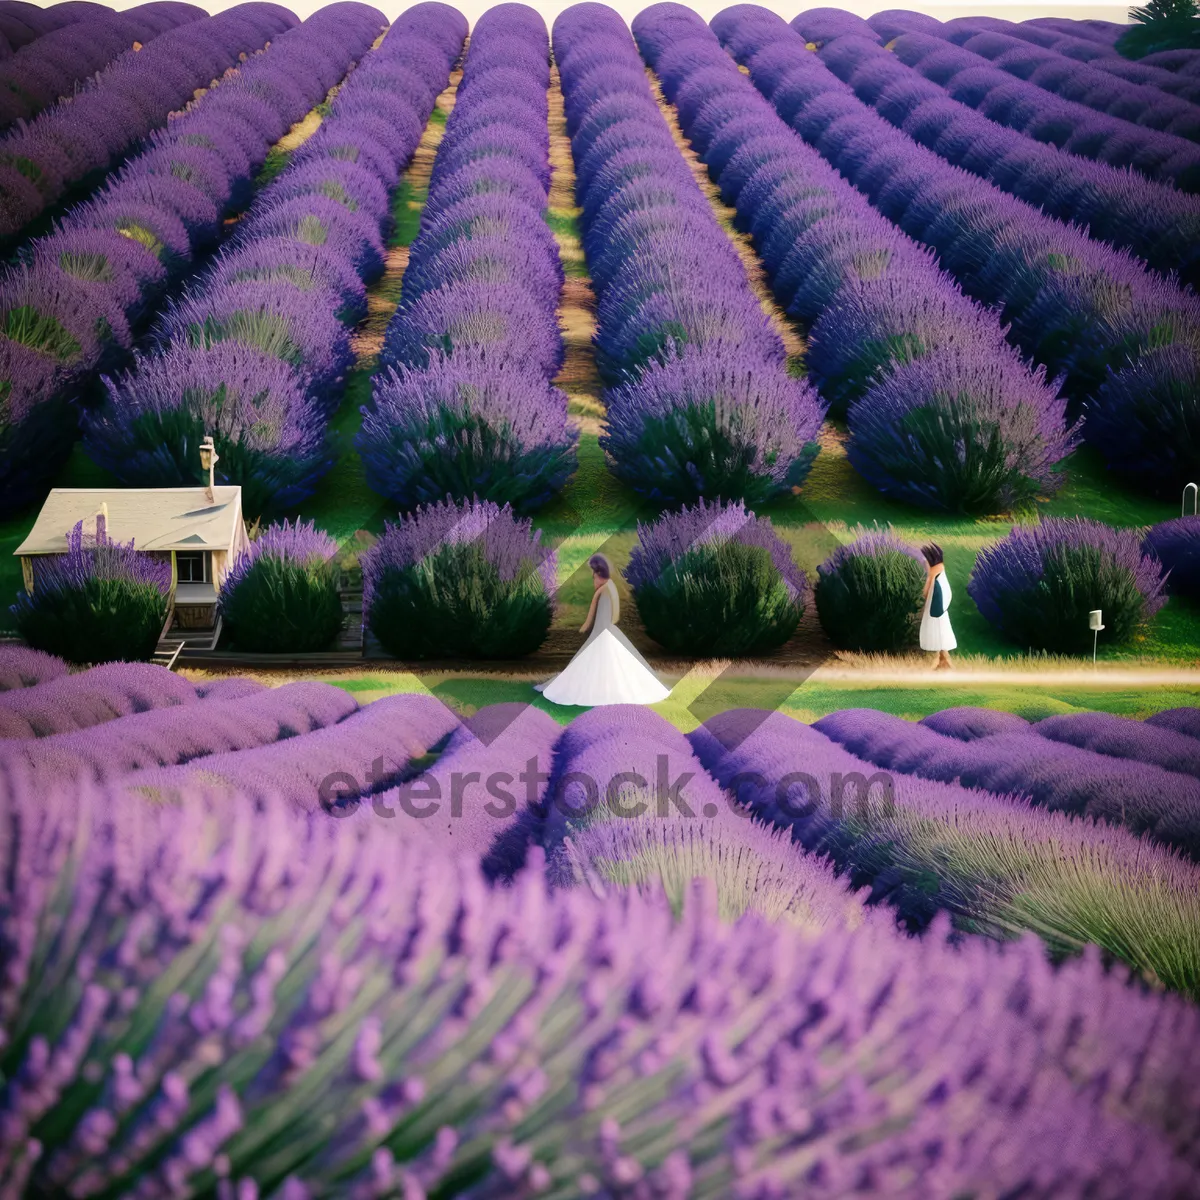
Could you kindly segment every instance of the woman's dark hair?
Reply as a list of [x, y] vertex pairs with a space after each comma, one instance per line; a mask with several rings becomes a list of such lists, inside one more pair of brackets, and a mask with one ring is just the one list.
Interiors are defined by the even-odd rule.
[[589, 560], [588, 564], [593, 573], [606, 580], [611, 579], [611, 570], [607, 559], [602, 554], [595, 554]]
[[929, 565], [932, 566], [943, 564], [944, 560], [943, 552], [940, 546], [935, 543], [930, 543], [922, 547], [921, 552]]

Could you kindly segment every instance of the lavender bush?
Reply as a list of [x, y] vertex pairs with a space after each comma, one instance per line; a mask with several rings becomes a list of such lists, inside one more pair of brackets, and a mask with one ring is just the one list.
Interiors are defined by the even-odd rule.
[[896, 368], [887, 379], [874, 386], [850, 409], [848, 457], [860, 474], [886, 495], [925, 507], [968, 513], [1009, 511], [1052, 493], [1062, 484], [1062, 463], [1078, 443], [1077, 426], [1065, 426], [1066, 401], [1040, 371], [1032, 374], [1014, 351], [952, 346]]
[[[1053, 376], [1063, 375], [1065, 393], [1077, 405], [1099, 400], [1102, 386], [1136, 388], [1128, 374], [1144, 354], [1193, 345], [1200, 319], [1195, 297], [1133, 260], [963, 171], [916, 143], [866, 106], [804, 46], [801, 37], [768, 11], [742, 6], [721, 15], [714, 24], [764, 94], [784, 104], [784, 76], [804, 86], [803, 100], [788, 117], [793, 127], [872, 202], [873, 207], [930, 247], [976, 301], [1002, 308], [1014, 341]], [[1156, 365], [1174, 384], [1187, 379], [1190, 360], [1173, 357]], [[1167, 403], [1154, 419], [1163, 430], [1186, 423], [1186, 417]], [[919, 35], [905, 34], [897, 45]]]
[[428, 504], [386, 529], [380, 540], [362, 557], [364, 621], [390, 655], [397, 658], [517, 658], [533, 652], [544, 642], [553, 616], [555, 587], [555, 552], [542, 545], [540, 531], [532, 531], [531, 523], [490, 501]]
[[1130, 367], [1110, 376], [1099, 388], [1094, 403], [1086, 408], [1085, 438], [1101, 452], [1112, 469], [1133, 485], [1175, 498], [1179, 491], [1196, 477], [1200, 451], [1200, 361], [1196, 349], [1178, 344], [1148, 350]]
[[[225, 229], [218, 218], [250, 201], [251, 181], [275, 140], [319, 101], [375, 37], [384, 17], [364, 4], [344, 3], [327, 6], [302, 24], [272, 38], [269, 50], [249, 58], [147, 140], [91, 199], [64, 212], [58, 229], [27, 247], [27, 265], [6, 277], [5, 289], [27, 274], [33, 310], [45, 309], [80, 345], [50, 381], [38, 370], [10, 375], [11, 403], [0, 416], [0, 471], [13, 486], [0, 488], [4, 504], [16, 506], [35, 498], [62, 463], [78, 425], [68, 405], [81, 396], [90, 403], [97, 373], [125, 365], [133, 324], [142, 322], [162, 296]], [[118, 133], [122, 118], [145, 116], [143, 101], [176, 107], [156, 91], [162, 79], [123, 89], [119, 104], [96, 107], [102, 88], [87, 88], [85, 99], [46, 112], [87, 115], [102, 127], [109, 117]], [[222, 70], [200, 36], [174, 48], [184, 58], [170, 70], [197, 70], [206, 87]], [[68, 131], [52, 192], [86, 159], [93, 129]], [[119, 58], [140, 71], [161, 41]], [[82, 340], [71, 315], [81, 308], [99, 318]], [[267, 5], [269, 19], [294, 24], [291, 15]], [[188, 25], [194, 32], [208, 28], [206, 18]]]
[[39, 561], [33, 592], [21, 592], [11, 611], [19, 633], [32, 647], [75, 663], [147, 660], [152, 656], [167, 617], [171, 578], [170, 565], [135, 551], [134, 545], [112, 542], [103, 533], [85, 538], [82, 521], [68, 534], [66, 554]]
[[[1198, 918], [1200, 867], [1124, 829], [1033, 808], [1009, 795], [995, 796], [954, 784], [914, 778], [889, 765], [890, 785], [873, 770], [869, 761], [842, 748], [822, 733], [780, 713], [730, 709], [689, 735], [700, 761], [760, 817], [787, 827], [806, 848], [830, 855], [856, 886], [871, 885], [873, 900], [887, 898], [913, 927], [927, 924], [939, 910], [949, 911], [963, 929], [1004, 937], [1034, 929], [1058, 952], [1077, 953], [1093, 942], [1147, 977], [1192, 996], [1200, 995], [1200, 962], [1190, 930]], [[915, 735], [938, 736], [916, 725], [889, 718]], [[1046, 746], [1045, 740], [1029, 734], [1030, 747]], [[973, 745], [939, 738], [960, 751]], [[797, 782], [788, 790], [778, 784], [786, 778]], [[1062, 756], [1066, 747], [1050, 747], [1051, 755]], [[1093, 798], [1104, 800], [1103, 784]]]
[[615, 473], [646, 497], [676, 505], [719, 496], [754, 503], [799, 485], [810, 469], [823, 410], [809, 386], [786, 376], [784, 345], [762, 312], [734, 248], [683, 161], [651, 93], [627, 30], [600, 9], [580, 10], [579, 24], [559, 20], [554, 34], [576, 171], [576, 195], [584, 216], [583, 245], [598, 297], [597, 358], [609, 384], [608, 420], [602, 442]]
[[269, 526], [237, 558], [222, 583], [217, 606], [233, 645], [244, 651], [274, 653], [302, 653], [328, 649], [344, 623], [336, 560], [338, 546], [334, 539], [308, 522], [285, 523]]
[[958, 706], [932, 714], [922, 719], [919, 723], [940, 733], [966, 741], [999, 733], [1026, 732], [1030, 722], [1017, 714], [992, 709], [969, 706]]
[[852, 542], [838, 547], [817, 569], [814, 599], [822, 628], [839, 649], [893, 653], [909, 648], [916, 643], [925, 577], [924, 560], [915, 548], [906, 544], [889, 531], [858, 530]]
[[[210, 753], [195, 761], [143, 768], [120, 775], [120, 792], [165, 804], [187, 806], [204, 795], [225, 795], [252, 804], [282, 800], [294, 809], [337, 821], [355, 813], [362, 797], [374, 796], [415, 774], [418, 764], [440, 749], [459, 722], [453, 713], [433, 696], [417, 694], [386, 697], [312, 731], [297, 739], [287, 738], [251, 747]], [[417, 826], [411, 836], [417, 838], [424, 826]]]
[[[145, 136], [166, 123], [169, 113], [184, 106], [198, 89], [236, 63], [241, 53], [253, 53], [298, 22], [292, 13], [272, 3], [249, 3], [184, 25], [154, 38], [141, 52], [125, 51], [85, 91], [85, 101], [78, 103], [71, 97], [45, 110], [28, 125], [9, 134], [0, 145], [0, 161], [18, 165], [44, 182], [35, 202], [20, 207], [1, 203], [0, 236], [10, 239], [72, 185], [124, 156]], [[51, 179], [46, 169], [56, 153], [67, 156], [67, 170]]]
[[[582, 890], [552, 898], [538, 872], [524, 873], [511, 889], [489, 893], [477, 870], [377, 835], [373, 824], [294, 816], [282, 804], [200, 799], [180, 810], [89, 796], [4, 799], [4, 877], [32, 880], [3, 897], [20, 934], [2, 1000], [10, 1090], [4, 1101], [15, 1146], [5, 1182], [42, 1191], [138, 1187], [167, 1193], [226, 1184], [234, 1193], [402, 1190], [475, 1196], [629, 1191], [630, 1176], [666, 1197], [722, 1192], [736, 1176], [835, 1197], [848, 1179], [868, 1177], [889, 1193], [903, 1188], [1092, 1190], [1098, 1195], [1187, 1192], [1195, 1176], [1154, 1108], [1159, 1095], [1180, 1095], [1179, 1113], [1194, 1110], [1196, 1015], [1172, 998], [1131, 992], [1092, 960], [1055, 972], [1030, 941], [1003, 955], [976, 944], [951, 950], [939, 936], [910, 946], [884, 930], [804, 935], [754, 917], [722, 924], [709, 891], [696, 889], [678, 921], [661, 899], [629, 895], [602, 903]], [[930, 1070], [950, 1081], [951, 1105], [929, 1105], [923, 1080]], [[188, 966], [192, 988], [166, 1003], [154, 986]], [[53, 898], [80, 937], [47, 939]], [[320, 1083], [318, 1101], [295, 1114], [296, 1089]], [[1135, 1081], [1125, 1088], [1111, 1082], [1114, 1053]], [[787, 1115], [797, 1101], [814, 1117], [801, 1131]], [[886, 1083], [861, 1065], [882, 1055], [889, 1064]], [[620, 1046], [636, 1049], [635, 1073], [620, 1070]], [[245, 862], [212, 880], [212, 859]], [[194, 1074], [201, 1029], [205, 1087]], [[946, 1160], [929, 1163], [934, 1136]], [[170, 869], [172, 889], [151, 885]]]
[[1146, 534], [1142, 544], [1142, 553], [1159, 561], [1167, 572], [1166, 588], [1172, 594], [1200, 600], [1200, 518], [1192, 516], [1178, 518], [1155, 525]]
[[600, 440], [616, 475], [648, 499], [672, 505], [694, 503], [706, 498], [733, 497], [753, 506], [789, 492], [805, 480], [819, 451], [817, 440], [825, 409], [809, 384], [778, 372], [761, 370], [757, 355], [734, 348], [712, 345], [668, 353], [662, 361], [650, 365], [635, 379], [607, 393], [607, 423]]
[[1031, 726], [1033, 732], [1048, 739], [1137, 763], [1152, 764], [1174, 772], [1200, 776], [1200, 745], [1189, 735], [1105, 712], [1063, 714], [1038, 721]]
[[768, 518], [753, 515], [739, 502], [700, 502], [694, 507], [664, 516], [652, 524], [638, 523], [638, 537], [626, 573], [643, 623], [650, 636], [674, 654], [733, 657], [774, 651], [792, 636], [803, 612], [807, 586], [803, 572], [794, 564], [789, 546], [774, 531]]
[[197, 447], [204, 436], [212, 434], [219, 456], [217, 479], [243, 487], [243, 511], [252, 516], [292, 508], [315, 490], [318, 480], [332, 464], [320, 411], [287, 363], [260, 350], [233, 342], [220, 342], [208, 348], [174, 347], [162, 354], [140, 360], [134, 372], [106, 381], [109, 400], [86, 420], [85, 443], [90, 456], [132, 486], [177, 486], [202, 483]]
[[22, 646], [11, 645], [0, 647], [0, 693], [35, 686], [67, 674], [67, 666], [62, 659], [50, 654]]
[[[1058, 465], [1075, 443], [1074, 433], [1064, 428], [1064, 405], [1046, 380], [1012, 353], [996, 315], [967, 299], [921, 248], [871, 208], [866, 199], [794, 134], [736, 67], [703, 22], [683, 8], [659, 5], [638, 16], [634, 34], [680, 114], [682, 126], [758, 247], [775, 295], [791, 314], [811, 324], [807, 361], [809, 377], [838, 416], [852, 408], [850, 456], [861, 473], [888, 495], [929, 508], [997, 512], [1055, 487]], [[755, 77], [790, 120], [803, 109], [806, 133], [862, 108], [824, 70], [808, 93], [810, 66], [788, 60], [771, 43], [754, 56]], [[730, 11], [715, 22], [724, 34], [740, 27]], [[783, 78], [773, 79], [771, 68], [777, 59]]]
[[1127, 643], [1165, 601], [1163, 570], [1157, 559], [1143, 553], [1137, 533], [1084, 518], [1050, 518], [1031, 528], [1016, 527], [1004, 540], [979, 552], [967, 589], [983, 616], [1010, 640], [1020, 646], [1060, 653], [1084, 653], [1092, 649], [1093, 636], [1087, 619], [1090, 610], [1102, 610], [1106, 643]]
[[561, 489], [575, 469], [578, 433], [567, 417], [567, 395], [526, 364], [504, 356], [494, 361], [491, 349], [436, 358], [427, 369], [400, 368], [377, 379], [371, 405], [364, 408], [362, 430], [357, 440], [368, 481], [374, 490], [394, 501], [403, 512], [448, 496], [458, 501], [475, 497], [526, 512], [541, 506]]
[[0, 743], [0, 772], [12, 787], [27, 785], [49, 792], [68, 783], [114, 780], [132, 772], [192, 762], [202, 771], [205, 758], [303, 737], [347, 718], [358, 706], [346, 691], [329, 684], [305, 681], [239, 694], [227, 687], [214, 694], [204, 694], [202, 708], [186, 705], [130, 712], [116, 720], [60, 734]]
[[485, 13], [473, 31], [455, 103], [435, 158], [429, 192], [405, 275], [402, 301], [386, 332], [379, 376], [357, 440], [372, 486], [404, 510], [428, 501], [484, 499], [530, 511], [551, 499], [574, 470], [576, 435], [566, 418], [566, 395], [552, 385], [566, 353], [556, 317], [563, 273], [554, 236], [544, 221], [550, 177], [548, 116], [549, 48], [544, 22], [531, 8], [504, 4]]
[[[1038, 736], [1036, 726], [964, 741], [871, 709], [835, 712], [817, 723], [816, 728], [880, 768], [916, 774], [925, 778], [982, 788], [1006, 798], [1027, 797], [1037, 805], [1126, 827], [1136, 833], [1146, 833], [1196, 859], [1200, 859], [1200, 782], [1158, 765], [1150, 759], [1130, 762], [1077, 745]], [[1153, 747], [1153, 733], [1146, 733], [1142, 740]]]

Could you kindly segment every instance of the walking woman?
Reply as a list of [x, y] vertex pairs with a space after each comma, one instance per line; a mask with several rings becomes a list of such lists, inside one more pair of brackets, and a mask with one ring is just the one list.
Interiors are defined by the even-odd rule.
[[924, 589], [924, 605], [920, 629], [920, 646], [924, 651], [937, 652], [936, 670], [951, 669], [949, 652], [955, 649], [957, 644], [951, 625], [948, 611], [952, 600], [952, 592], [945, 572], [943, 551], [935, 542], [922, 547], [922, 553], [927, 563], [927, 577]]

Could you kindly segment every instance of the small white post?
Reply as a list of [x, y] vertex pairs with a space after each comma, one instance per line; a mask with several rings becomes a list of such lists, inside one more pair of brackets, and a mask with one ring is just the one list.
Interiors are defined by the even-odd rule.
[[1191, 482], [1184, 486], [1181, 504], [1181, 517], [1186, 516], [1186, 504], [1189, 492], [1191, 493], [1193, 502], [1193, 515], [1200, 513], [1200, 485], [1194, 482]]
[[1089, 628], [1094, 632], [1093, 661], [1094, 667], [1097, 662], [1098, 633], [1105, 628], [1102, 622], [1102, 610], [1093, 610], [1089, 612]]

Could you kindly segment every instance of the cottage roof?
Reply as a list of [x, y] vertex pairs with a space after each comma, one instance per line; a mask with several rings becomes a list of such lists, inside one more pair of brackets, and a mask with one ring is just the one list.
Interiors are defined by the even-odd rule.
[[52, 489], [30, 533], [14, 553], [18, 556], [65, 553], [67, 533], [82, 519], [85, 532], [90, 532], [102, 504], [107, 506], [106, 533], [111, 540], [126, 543], [132, 540], [136, 548], [143, 551], [197, 550], [228, 550], [234, 547], [242, 517], [240, 486], [215, 486], [213, 501], [208, 500], [204, 487], [139, 488]]

